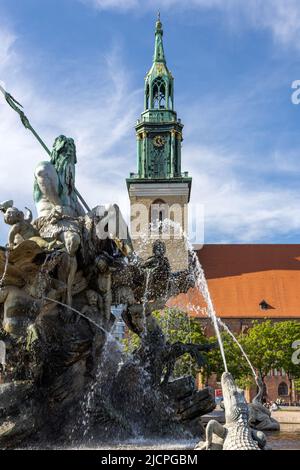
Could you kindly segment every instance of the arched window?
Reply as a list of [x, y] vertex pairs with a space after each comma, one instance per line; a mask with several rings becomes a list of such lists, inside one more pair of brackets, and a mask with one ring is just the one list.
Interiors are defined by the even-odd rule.
[[148, 83], [146, 86], [146, 98], [145, 105], [146, 109], [149, 109], [149, 96], [150, 92], [149, 85]]
[[158, 230], [160, 234], [162, 231], [162, 225], [164, 220], [168, 218], [168, 204], [166, 204], [163, 200], [159, 199], [158, 199], [154, 201], [153, 202], [150, 207], [150, 221], [152, 228], [154, 231]]
[[288, 394], [288, 387], [286, 383], [285, 382], [281, 382], [278, 387], [278, 396], [287, 396]]
[[164, 81], [161, 77], [158, 77], [154, 80], [153, 85], [153, 107], [156, 109], [165, 109], [166, 92], [165, 82]]
[[169, 95], [168, 103], [168, 107], [169, 109], [173, 109], [173, 103], [172, 96], [173, 98], [172, 89], [172, 85], [170, 82], [169, 86], [169, 90], [168, 97]]

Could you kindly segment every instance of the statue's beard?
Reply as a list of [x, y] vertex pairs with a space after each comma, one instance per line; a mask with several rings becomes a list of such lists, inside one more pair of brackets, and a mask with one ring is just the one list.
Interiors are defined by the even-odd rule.
[[69, 161], [66, 157], [60, 164], [58, 168], [56, 168], [58, 175], [60, 183], [61, 188], [60, 189], [60, 194], [64, 193], [70, 195], [74, 192], [74, 185], [75, 181], [74, 180], [75, 168], [73, 164], [69, 162]]
[[65, 172], [65, 182], [67, 186], [68, 190], [68, 194], [71, 194], [74, 189], [74, 183], [73, 168], [70, 167], [70, 165], [68, 165]]

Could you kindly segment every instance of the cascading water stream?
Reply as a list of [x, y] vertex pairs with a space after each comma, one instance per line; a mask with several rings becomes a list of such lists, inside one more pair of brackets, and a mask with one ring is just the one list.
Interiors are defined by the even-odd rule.
[[[191, 320], [189, 315], [187, 315], [188, 326], [189, 332], [189, 343], [192, 343], [192, 337], [191, 324]], [[189, 356], [189, 372], [191, 376], [192, 374], [192, 358], [190, 354]]]
[[[232, 339], [237, 345], [241, 351], [250, 368], [255, 379], [256, 380], [257, 375], [253, 366], [248, 356], [242, 346], [227, 325], [218, 317], [217, 316], [217, 320], [221, 327], [229, 334]], [[206, 309], [203, 309], [194, 305], [188, 304], [188, 308], [190, 311], [194, 311], [198, 316], [200, 312], [203, 316], [207, 316], [207, 312]]]
[[203, 296], [207, 306], [206, 313], [212, 321], [217, 337], [226, 373], [228, 370], [224, 348], [219, 326], [220, 324], [225, 329], [238, 346], [246, 360], [255, 378], [256, 378], [256, 373], [245, 351], [237, 339], [225, 323], [222, 322], [220, 318], [217, 317], [212, 301], [203, 269], [199, 260], [193, 248], [181, 226], [172, 221], [167, 219], [163, 223], [170, 227], [174, 227], [179, 231], [182, 238], [184, 239], [187, 251], [191, 259], [196, 283], [196, 287]]
[[[101, 385], [101, 379], [103, 372], [103, 365], [109, 357], [110, 351], [110, 345], [113, 344], [117, 345], [119, 350], [121, 350], [121, 345], [112, 334], [99, 325], [94, 321], [76, 309], [59, 301], [43, 296], [45, 300], [53, 302], [72, 311], [89, 322], [105, 334], [105, 340], [101, 354], [101, 361], [97, 365], [95, 376], [93, 382], [86, 392], [82, 400], [82, 416], [76, 425], [72, 428], [70, 436], [71, 440], [73, 440], [75, 435], [78, 430], [78, 423], [82, 424], [83, 428], [82, 438], [87, 438], [91, 430], [91, 419], [95, 405], [96, 396], [98, 389]], [[93, 439], [94, 435], [89, 437]]]
[[92, 324], [97, 328], [103, 332], [109, 337], [113, 338], [114, 342], [115, 340], [115, 338], [108, 332], [106, 330], [91, 319], [89, 318], [88, 317], [72, 307], [59, 301], [52, 299], [46, 296], [44, 296], [43, 299], [50, 301], [66, 308], [74, 312], [85, 319]]
[[[96, 395], [98, 387], [101, 381], [102, 370], [102, 363], [106, 361], [108, 353], [109, 348], [108, 347], [110, 340], [115, 340], [111, 335], [111, 339], [107, 334], [101, 355], [102, 361], [97, 364], [97, 367], [95, 377], [90, 387], [83, 398], [82, 403], [82, 413], [83, 437], [86, 438], [91, 430], [91, 419], [93, 410], [95, 406]], [[92, 440], [94, 436], [90, 436]]]
[[208, 311], [208, 315], [212, 321], [216, 334], [220, 349], [225, 371], [228, 372], [227, 364], [222, 340], [218, 324], [216, 315], [208, 288], [207, 282], [201, 265], [194, 251], [192, 246], [189, 241], [180, 224], [176, 223], [169, 219], [165, 219], [162, 221], [156, 221], [159, 222], [151, 227], [152, 235], [154, 231], [157, 232], [159, 236], [161, 233], [170, 234], [170, 229], [172, 228], [176, 234], [183, 238], [186, 246], [186, 249], [192, 259], [192, 264], [194, 272], [195, 282], [196, 287], [202, 295], [206, 303]]
[[196, 268], [195, 272], [196, 276], [196, 287], [200, 292], [204, 298], [207, 305], [207, 312], [209, 317], [212, 321], [216, 334], [219, 345], [222, 358], [224, 366], [225, 372], [228, 372], [227, 364], [224, 349], [223, 342], [221, 336], [216, 314], [213, 305], [210, 294], [208, 288], [207, 282], [205, 278], [203, 270], [197, 257], [193, 250], [192, 255], [195, 260]]
[[228, 372], [228, 370], [224, 348], [223, 343], [221, 336], [216, 313], [213, 304], [208, 287], [204, 272], [199, 260], [194, 250], [185, 233], [181, 230], [181, 234], [185, 242], [187, 251], [191, 259], [194, 274], [195, 278], [195, 285], [196, 287], [202, 295], [206, 303], [207, 307], [207, 312], [209, 317], [212, 321], [216, 334], [219, 345], [224, 367], [225, 372]]
[[227, 325], [218, 318], [218, 321], [220, 324], [224, 329], [231, 337], [233, 340], [237, 345], [241, 351], [247, 362], [256, 380], [257, 375], [253, 366], [248, 356], [244, 350], [242, 346], [239, 342], [235, 336], [231, 331]]
[[[193, 248], [180, 224], [174, 222], [169, 219], [164, 219], [164, 221], [157, 224], [151, 224], [151, 233], [156, 231], [159, 237], [161, 232], [166, 232], [172, 227], [176, 230], [179, 235], [183, 238], [186, 246], [186, 249], [191, 259], [197, 288], [203, 297], [207, 305], [206, 314], [211, 320], [213, 324], [216, 333], [225, 371], [228, 371], [227, 363], [222, 339], [221, 337], [219, 325], [228, 332], [228, 333], [238, 346], [246, 360], [255, 378], [256, 378], [256, 373], [245, 351], [237, 339], [225, 323], [223, 323], [221, 319], [217, 317], [209, 291], [204, 272], [200, 262]], [[145, 233], [145, 239], [144, 244], [148, 241]], [[190, 308], [197, 310], [194, 305]]]
[[146, 311], [147, 305], [149, 298], [149, 284], [151, 276], [151, 269], [146, 269], [146, 278], [144, 294], [142, 300], [142, 312], [143, 318], [144, 334], [146, 331], [147, 324], [146, 319]]

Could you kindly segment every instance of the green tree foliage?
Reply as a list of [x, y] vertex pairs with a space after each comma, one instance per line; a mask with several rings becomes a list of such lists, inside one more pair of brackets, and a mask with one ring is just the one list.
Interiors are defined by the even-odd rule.
[[[244, 387], [251, 383], [251, 372], [249, 366], [244, 357], [238, 345], [227, 332], [222, 332], [221, 335], [228, 369], [231, 373], [239, 385]], [[221, 380], [221, 375], [225, 371], [221, 353], [219, 347], [210, 351], [207, 355], [207, 364], [205, 367], [205, 381], [212, 373], [216, 374], [217, 381]], [[211, 337], [209, 341], [214, 342], [217, 341], [216, 337]]]
[[[292, 356], [295, 350], [291, 347], [294, 341], [300, 340], [300, 323], [295, 321], [286, 321], [274, 323], [269, 319], [262, 322], [254, 321], [251, 328], [244, 334], [237, 335], [237, 339], [244, 349], [251, 363], [263, 379], [273, 369], [284, 369], [290, 380], [297, 379], [296, 383], [300, 390], [300, 365], [292, 363]], [[216, 337], [206, 338], [197, 319], [189, 318], [187, 314], [175, 308], [152, 313], [159, 323], [167, 339], [171, 343], [178, 342], [200, 344], [209, 342], [216, 343]], [[238, 346], [227, 332], [221, 333], [228, 369], [233, 375], [240, 386], [244, 387], [254, 382], [250, 368]], [[206, 363], [201, 371], [205, 383], [214, 372], [219, 380], [224, 370], [220, 349], [218, 347], [202, 355], [206, 358]], [[195, 362], [187, 353], [177, 361], [174, 376], [178, 376], [192, 373], [194, 375], [200, 371]], [[131, 352], [139, 346], [141, 338], [129, 331], [128, 336], [124, 342], [126, 351]]]
[[287, 374], [290, 384], [290, 401], [292, 401], [292, 379], [300, 379], [300, 364], [296, 364], [292, 359], [293, 355], [295, 351], [292, 346], [294, 342], [300, 340], [300, 323], [295, 321], [285, 321], [274, 324], [274, 328], [278, 337], [280, 340], [278, 343], [278, 351], [280, 368], [284, 369]]
[[281, 341], [280, 335], [279, 334], [271, 320], [267, 320], [260, 323], [256, 321], [253, 322], [253, 326], [244, 335], [240, 335], [239, 339], [254, 368], [257, 370], [263, 379], [271, 369], [278, 369], [281, 367], [280, 362], [280, 353], [279, 353]]
[[298, 393], [300, 393], [300, 379], [296, 379], [295, 381], [294, 379], [294, 383], [295, 391]]
[[[286, 321], [277, 323], [267, 320], [263, 322], [254, 321], [251, 328], [244, 334], [237, 335], [237, 339], [243, 348], [254, 368], [264, 379], [270, 370], [275, 369], [284, 369], [288, 375], [290, 380], [300, 378], [300, 365], [293, 364], [292, 359], [292, 355], [294, 351], [292, 347], [293, 342], [300, 339], [300, 323], [295, 321]], [[228, 369], [233, 375], [240, 386], [244, 387], [254, 383], [253, 374], [240, 349], [227, 332], [221, 333]], [[220, 380], [224, 367], [221, 354], [219, 348], [209, 352], [207, 356], [208, 361], [204, 371], [206, 380], [213, 373], [217, 375], [217, 380]], [[210, 338], [210, 341], [216, 341], [216, 338]]]

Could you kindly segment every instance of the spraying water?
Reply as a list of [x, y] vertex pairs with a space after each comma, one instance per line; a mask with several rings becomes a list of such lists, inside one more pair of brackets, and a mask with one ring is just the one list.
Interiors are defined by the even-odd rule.
[[106, 330], [91, 319], [77, 310], [72, 307], [61, 302], [50, 298], [46, 296], [43, 297], [43, 298], [48, 301], [50, 301], [57, 304], [62, 306], [74, 312], [78, 315], [82, 317], [92, 324], [97, 328], [103, 332], [108, 336], [114, 339], [115, 340], [112, 335], [108, 332]]
[[[98, 362], [95, 377], [91, 385], [87, 390], [85, 395], [82, 401], [82, 423], [84, 431], [83, 432], [83, 437], [86, 438], [91, 430], [91, 421], [93, 410], [95, 409], [95, 405], [96, 395], [98, 390], [98, 386], [101, 381], [101, 377], [103, 369], [102, 366], [107, 358], [108, 350], [108, 345], [109, 341], [107, 335], [101, 354], [102, 362]], [[93, 439], [94, 436], [89, 436]]]
[[189, 253], [191, 254], [194, 270], [195, 275], [196, 287], [200, 292], [204, 298], [207, 305], [207, 312], [209, 317], [212, 321], [216, 334], [219, 345], [224, 367], [225, 372], [228, 372], [227, 364], [224, 349], [223, 342], [221, 336], [218, 322], [217, 318], [212, 301], [208, 288], [207, 282], [205, 277], [204, 272], [197, 256], [194, 251], [193, 252], [189, 246]]
[[233, 340], [238, 346], [246, 360], [256, 380], [256, 375], [257, 375], [253, 366], [248, 356], [244, 350], [242, 346], [239, 342], [235, 336], [224, 322], [222, 322], [218, 317], [218, 321], [220, 324], [224, 329], [231, 337]]
[[172, 226], [176, 225], [177, 229], [180, 227], [180, 233], [184, 240], [186, 245], [186, 248], [191, 258], [194, 272], [196, 280], [196, 286], [200, 292], [203, 296], [207, 305], [206, 313], [212, 320], [217, 337], [224, 365], [225, 370], [227, 373], [227, 366], [223, 343], [220, 333], [219, 325], [228, 333], [233, 340], [238, 346], [246, 360], [251, 370], [253, 375], [256, 380], [256, 373], [254, 368], [249, 358], [241, 345], [235, 336], [225, 323], [221, 319], [217, 317], [212, 301], [203, 269], [199, 260], [193, 248], [186, 235], [183, 231], [180, 225], [168, 220], [167, 223]]
[[146, 269], [146, 278], [144, 294], [142, 300], [142, 312], [143, 318], [144, 334], [146, 331], [146, 324], [147, 326], [146, 319], [146, 309], [148, 301], [149, 293], [149, 285], [151, 274], [151, 269]]
[[182, 228], [180, 224], [169, 219], [165, 219], [162, 221], [157, 221], [157, 224], [151, 225], [151, 233], [157, 232], [158, 236], [162, 233], [166, 233], [170, 234], [170, 228], [172, 228], [176, 234], [183, 238], [186, 246], [186, 250], [190, 257], [195, 279], [195, 286], [203, 296], [207, 306], [207, 312], [213, 324], [216, 334], [220, 349], [225, 371], [228, 372], [228, 369], [225, 355], [224, 348], [216, 315], [208, 287], [204, 272], [197, 256], [192, 246]]
[[[161, 232], [165, 232], [172, 227], [177, 230], [177, 232], [184, 240], [186, 247], [186, 249], [191, 259], [195, 279], [196, 287], [203, 296], [207, 306], [206, 310], [194, 306], [190, 306], [192, 310], [197, 310], [198, 313], [200, 309], [202, 314], [208, 315], [212, 321], [218, 341], [225, 371], [228, 371], [227, 363], [222, 338], [220, 332], [219, 324], [224, 330], [226, 330], [233, 340], [238, 346], [246, 360], [255, 378], [256, 378], [256, 374], [255, 370], [242, 346], [226, 324], [222, 322], [220, 318], [217, 317], [210, 294], [204, 272], [200, 262], [193, 248], [180, 224], [174, 222], [169, 219], [164, 219], [163, 223], [159, 220], [157, 224], [151, 224], [151, 232], [157, 232], [158, 237]], [[147, 238], [145, 233], [145, 238], [144, 243], [148, 242]]]
[[[255, 378], [255, 381], [257, 375], [253, 366], [248, 356], [242, 346], [227, 325], [219, 318], [217, 318], [217, 320], [221, 327], [229, 334], [232, 339], [237, 345], [241, 351], [247, 362]], [[188, 309], [195, 312], [197, 314], [201, 313], [203, 315], [207, 316], [207, 312], [206, 309], [203, 309], [197, 306], [190, 304], [188, 304]]]
[[219, 345], [224, 367], [225, 372], [228, 372], [228, 370], [224, 348], [217, 319], [217, 317], [210, 294], [204, 272], [199, 260], [193, 248], [186, 235], [183, 231], [180, 225], [175, 223], [171, 221], [166, 221], [170, 224], [178, 229], [180, 226], [180, 231], [185, 243], [187, 251], [191, 260], [192, 265], [194, 273], [195, 281], [195, 286], [199, 291], [202, 295], [206, 303], [207, 307], [207, 313], [209, 317], [212, 321], [216, 334]]
[[0, 341], [0, 365], [2, 366], [2, 370], [6, 369], [5, 368], [6, 362], [6, 345], [4, 341]]

